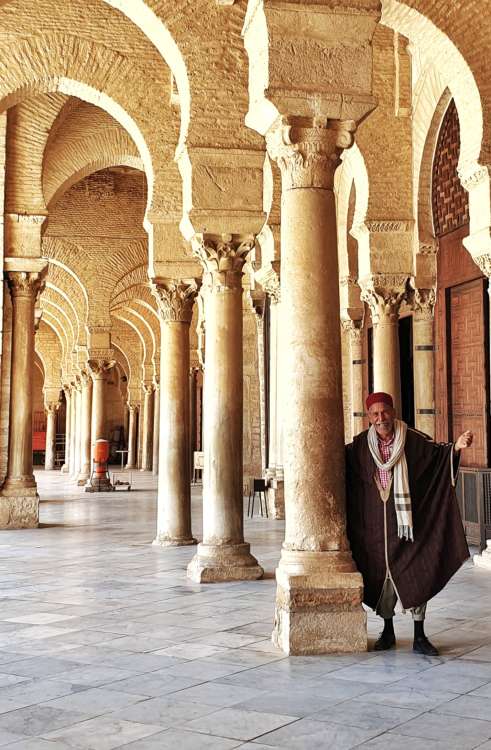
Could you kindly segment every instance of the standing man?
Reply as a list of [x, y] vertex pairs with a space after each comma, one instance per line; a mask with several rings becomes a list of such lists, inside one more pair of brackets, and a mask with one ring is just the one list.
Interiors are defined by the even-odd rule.
[[396, 602], [400, 600], [403, 610], [410, 609], [414, 620], [414, 651], [426, 655], [438, 655], [438, 651], [424, 635], [424, 621], [427, 601], [441, 590], [468, 557], [469, 553], [454, 490], [461, 450], [472, 444], [473, 436], [470, 431], [464, 432], [454, 444], [440, 444], [395, 418], [392, 396], [379, 391], [368, 396], [366, 403], [370, 429], [359, 434], [347, 448], [347, 504], [348, 534], [354, 559], [364, 579], [364, 602], [384, 619], [384, 629], [375, 644], [375, 650], [387, 650], [395, 645], [393, 619]]

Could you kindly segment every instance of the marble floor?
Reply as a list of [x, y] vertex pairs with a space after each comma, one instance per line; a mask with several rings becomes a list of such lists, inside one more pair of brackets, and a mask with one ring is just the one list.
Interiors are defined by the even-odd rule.
[[[194, 548], [162, 549], [150, 545], [155, 531], [155, 477], [136, 472], [132, 492], [91, 495], [68, 485], [59, 473], [39, 472], [41, 529], [0, 532], [0, 747], [18, 750], [108, 750], [121, 747], [133, 750], [206, 750], [289, 748], [295, 749], [450, 750], [491, 749], [491, 574], [467, 563], [451, 583], [429, 606], [427, 630], [443, 655], [430, 659], [412, 654], [410, 617], [397, 615], [398, 650], [380, 654], [287, 658], [270, 644], [274, 594], [273, 574], [281, 543], [283, 523], [259, 518], [246, 521], [246, 536], [267, 574], [263, 581], [199, 586], [186, 581], [186, 567]], [[200, 534], [200, 490], [194, 490], [195, 534]], [[369, 616], [371, 644], [380, 627], [376, 617]]]

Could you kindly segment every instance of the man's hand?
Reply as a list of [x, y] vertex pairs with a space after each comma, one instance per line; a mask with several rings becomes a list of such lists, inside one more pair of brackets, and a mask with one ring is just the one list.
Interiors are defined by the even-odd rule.
[[459, 436], [454, 445], [455, 451], [457, 452], [463, 449], [468, 447], [472, 444], [473, 440], [473, 435], [472, 431], [467, 430]]

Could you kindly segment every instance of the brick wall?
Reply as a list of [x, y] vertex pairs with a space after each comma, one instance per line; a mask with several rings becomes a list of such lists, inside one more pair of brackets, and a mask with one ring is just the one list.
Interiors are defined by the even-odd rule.
[[435, 156], [433, 163], [432, 188], [432, 200], [434, 227], [436, 236], [439, 237], [468, 224], [469, 220], [468, 194], [462, 186], [457, 171], [460, 148], [459, 119], [455, 104], [452, 99], [443, 120], [438, 138]]

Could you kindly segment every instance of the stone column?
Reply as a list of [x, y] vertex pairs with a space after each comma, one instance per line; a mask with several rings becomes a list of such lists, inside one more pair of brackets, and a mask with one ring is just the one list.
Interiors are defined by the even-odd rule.
[[80, 430], [81, 434], [80, 441], [80, 469], [77, 483], [82, 486], [89, 479], [91, 471], [91, 432], [92, 410], [92, 380], [89, 374], [84, 371], [81, 376], [81, 383], [82, 387], [81, 398], [81, 409]]
[[259, 279], [270, 300], [270, 341], [269, 374], [269, 444], [268, 466], [266, 473], [268, 480], [267, 498], [268, 502], [268, 513], [272, 518], [285, 519], [283, 458], [282, 443], [282, 432], [283, 402], [281, 397], [282, 379], [284, 375], [280, 363], [281, 349], [280, 338], [281, 314], [281, 295], [279, 274], [271, 268], [271, 272]]
[[205, 279], [206, 360], [204, 378], [204, 427], [203, 518], [203, 540], [188, 568], [189, 577], [198, 582], [206, 582], [260, 578], [264, 572], [250, 552], [250, 545], [244, 541], [243, 530], [243, 353], [242, 270], [247, 256], [254, 244], [254, 239], [234, 235], [214, 236], [206, 235], [196, 252], [204, 267]]
[[[98, 439], [107, 439], [105, 402], [106, 378], [106, 372], [114, 366], [115, 362], [109, 358], [89, 358], [88, 365], [93, 382], [92, 391], [91, 441], [91, 461], [93, 461], [94, 455], [95, 444]], [[97, 479], [97, 488], [102, 489], [98, 479]], [[111, 349], [106, 353], [110, 355]], [[109, 481], [108, 479], [107, 484], [109, 489]]]
[[343, 324], [349, 335], [350, 357], [351, 368], [350, 375], [351, 417], [351, 430], [352, 438], [364, 430], [365, 408], [363, 394], [363, 369], [366, 363], [363, 354], [364, 329], [362, 320], [344, 320]]
[[76, 451], [77, 431], [77, 416], [79, 400], [79, 395], [75, 379], [72, 383], [72, 399], [71, 408], [70, 439], [69, 471], [69, 475], [71, 479], [75, 478]]
[[152, 471], [152, 443], [154, 420], [154, 395], [153, 385], [142, 383], [142, 386], [144, 394], [143, 413], [142, 438], [142, 456], [141, 471]]
[[137, 406], [130, 403], [128, 405], [129, 416], [128, 433], [128, 453], [126, 469], [136, 469], [137, 435]]
[[60, 405], [59, 401], [46, 403], [47, 424], [46, 433], [45, 469], [50, 471], [55, 469], [56, 447], [56, 415]]
[[11, 364], [11, 383], [9, 407], [9, 438], [7, 474], [0, 495], [0, 528], [30, 528], [37, 527], [39, 518], [39, 501], [32, 463], [32, 385], [34, 353], [34, 310], [36, 298], [40, 292], [43, 282], [42, 273], [26, 271], [10, 271], [6, 275], [12, 301], [12, 341]]
[[366, 615], [362, 607], [363, 581], [354, 564], [346, 535], [344, 437], [341, 372], [341, 338], [335, 197], [333, 192], [334, 172], [340, 161], [340, 151], [353, 143], [354, 123], [327, 120], [322, 124], [294, 118], [281, 118], [266, 135], [268, 152], [277, 162], [282, 173], [281, 228], [282, 270], [282, 318], [283, 434], [286, 530], [280, 562], [276, 572], [277, 588], [273, 642], [288, 654], [308, 654], [365, 650], [367, 646]]
[[61, 469], [61, 473], [69, 473], [70, 452], [71, 432], [71, 421], [72, 399], [71, 387], [68, 385], [63, 388], [65, 395], [66, 403], [65, 426], [65, 459]]
[[190, 364], [189, 333], [193, 304], [199, 288], [195, 279], [157, 279], [153, 286], [153, 293], [157, 300], [161, 322], [160, 413], [160, 431], [157, 535], [154, 544], [165, 546], [191, 545], [197, 543], [192, 534], [189, 452], [189, 386], [188, 377]]
[[75, 428], [74, 451], [73, 474], [73, 480], [78, 481], [81, 468], [82, 436], [82, 379], [80, 375], [77, 375], [76, 382], [76, 397]]
[[435, 437], [435, 410], [434, 371], [434, 308], [436, 301], [436, 294], [435, 289], [416, 289], [414, 293], [413, 302], [414, 315], [413, 320], [413, 362], [414, 384], [415, 414], [415, 427], [431, 437]]
[[361, 299], [369, 305], [373, 327], [373, 360], [374, 390], [387, 392], [393, 396], [395, 409], [399, 418], [401, 414], [401, 392], [399, 338], [399, 309], [406, 296], [407, 275], [374, 274], [367, 279], [359, 281], [362, 287]]
[[154, 393], [154, 411], [153, 430], [152, 449], [153, 447], [152, 456], [152, 471], [153, 475], [158, 475], [159, 469], [159, 449], [160, 427], [160, 384], [156, 382]]

